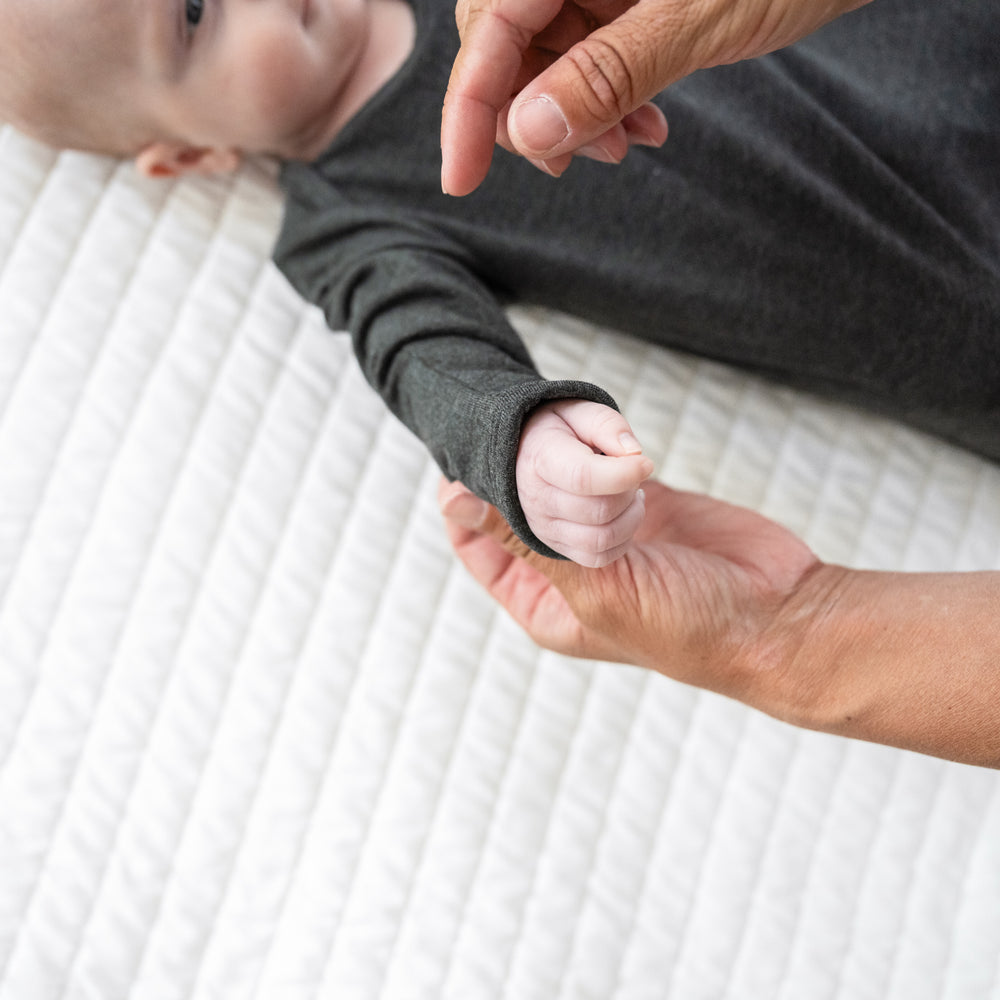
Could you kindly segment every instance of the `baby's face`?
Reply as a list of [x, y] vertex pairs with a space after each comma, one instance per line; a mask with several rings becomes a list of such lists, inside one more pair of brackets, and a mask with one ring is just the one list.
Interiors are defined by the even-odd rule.
[[22, 0], [32, 6], [29, 46], [42, 71], [58, 73], [61, 84], [109, 103], [115, 115], [134, 115], [149, 131], [149, 137], [291, 157], [303, 155], [323, 133], [366, 41], [366, 0], [45, 0]]

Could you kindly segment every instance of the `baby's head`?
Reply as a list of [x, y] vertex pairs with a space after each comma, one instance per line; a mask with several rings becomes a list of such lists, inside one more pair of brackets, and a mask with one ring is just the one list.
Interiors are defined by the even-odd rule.
[[266, 153], [288, 158], [309, 158], [318, 150], [361, 43], [363, 0], [0, 0], [0, 119], [53, 146], [135, 158], [147, 173], [162, 174], [231, 168], [243, 153]]
[[115, 38], [112, 32], [103, 30], [99, 4], [68, 3], [63, 0], [0, 0], [0, 118], [55, 147], [81, 149], [126, 156], [138, 152], [149, 138], [142, 126], [138, 108], [128, 98], [128, 81], [135, 71], [129, 56], [134, 50], [126, 37]]

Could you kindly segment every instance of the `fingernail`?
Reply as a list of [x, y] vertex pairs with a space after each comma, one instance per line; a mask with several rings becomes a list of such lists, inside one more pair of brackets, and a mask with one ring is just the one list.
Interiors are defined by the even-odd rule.
[[514, 135], [516, 145], [523, 147], [523, 151], [536, 156], [544, 156], [569, 135], [568, 124], [558, 105], [548, 97], [540, 97], [528, 101], [518, 107], [514, 114], [511, 130]]
[[665, 140], [660, 140], [644, 130], [637, 129], [628, 131], [628, 139], [629, 145], [648, 146], [646, 147], [658, 148], [662, 146]]
[[641, 453], [643, 448], [637, 438], [631, 432], [624, 432], [619, 437], [619, 442], [625, 450], [626, 454]]
[[654, 147], [661, 147], [667, 139], [669, 129], [666, 119], [661, 111], [652, 105], [646, 105], [637, 109], [624, 120], [629, 145], [644, 145]]
[[657, 148], [662, 146], [666, 140], [665, 136], [661, 137], [655, 130], [646, 127], [643, 123], [631, 121], [626, 124], [626, 132], [629, 145], [641, 145]]
[[470, 530], [478, 530], [485, 520], [488, 510], [487, 504], [472, 493], [462, 493], [448, 500], [443, 509], [444, 516], [457, 524]]
[[599, 162], [610, 164], [616, 164], [620, 162], [619, 158], [613, 155], [610, 151], [596, 143], [590, 143], [582, 146], [577, 150], [577, 154]]
[[526, 158], [528, 162], [541, 171], [552, 177], [557, 178], [561, 175], [561, 171], [557, 172], [548, 162], [543, 159], [532, 158]]

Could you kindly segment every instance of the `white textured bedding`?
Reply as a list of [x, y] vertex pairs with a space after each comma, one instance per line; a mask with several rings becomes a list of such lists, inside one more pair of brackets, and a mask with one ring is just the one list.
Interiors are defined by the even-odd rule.
[[[106, 159], [54, 153], [0, 129], [0, 997], [4, 1000], [477, 1000], [520, 1000], [1000, 998], [1000, 775], [793, 729], [735, 704], [634, 670], [542, 654], [477, 588], [448, 550], [436, 506], [437, 469], [359, 377], [346, 337], [329, 335], [267, 261], [280, 210], [270, 174], [257, 165], [226, 181], [151, 182]], [[756, 507], [794, 527], [827, 559], [878, 568], [1000, 568], [1000, 471], [975, 458], [893, 425], [546, 313], [523, 311], [517, 317], [546, 373], [599, 380], [618, 398], [666, 480]]]

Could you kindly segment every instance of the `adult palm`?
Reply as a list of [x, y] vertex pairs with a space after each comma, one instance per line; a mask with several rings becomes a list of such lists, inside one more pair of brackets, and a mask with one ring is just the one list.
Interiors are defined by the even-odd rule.
[[795, 604], [801, 587], [824, 566], [805, 544], [784, 527], [752, 511], [703, 495], [674, 490], [657, 481], [646, 483], [646, 518], [629, 551], [614, 563], [596, 570], [537, 556], [518, 541], [496, 511], [471, 497], [458, 483], [442, 488], [441, 501], [453, 547], [470, 572], [539, 645], [565, 654], [625, 662], [650, 667], [682, 681], [753, 701], [757, 700], [746, 690], [748, 662], [754, 674], [767, 669], [767, 649], [779, 639], [773, 630], [779, 614]]

